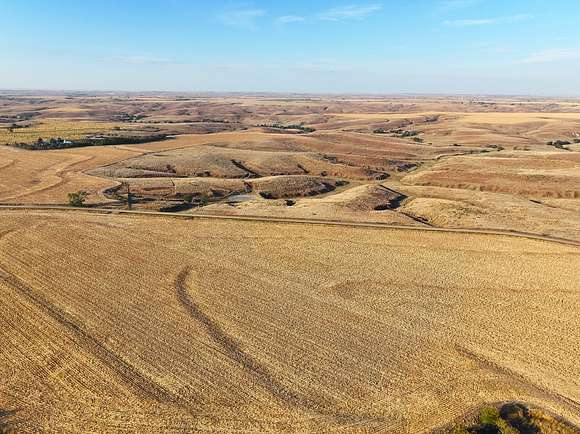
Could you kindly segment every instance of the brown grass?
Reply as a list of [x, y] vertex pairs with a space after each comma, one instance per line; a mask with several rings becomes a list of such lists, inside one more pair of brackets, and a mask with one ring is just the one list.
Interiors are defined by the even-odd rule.
[[444, 160], [430, 168], [407, 176], [402, 181], [406, 184], [497, 192], [532, 198], [559, 198], [576, 199], [580, 198], [580, 153], [564, 151], [547, 153], [548, 152], [529, 154], [524, 152], [500, 153], [488, 156], [482, 156], [458, 157]]
[[[241, 204], [213, 204], [203, 212], [378, 221], [416, 225], [427, 224], [445, 227], [485, 227], [536, 232], [579, 239], [580, 230], [579, 145], [570, 144], [567, 152], [546, 144], [555, 139], [572, 141], [580, 138], [580, 103], [576, 100], [506, 98], [485, 99], [479, 98], [289, 97], [160, 95], [88, 95], [84, 96], [40, 95], [0, 96], [0, 130], [4, 131], [15, 120], [31, 116], [31, 129], [49, 125], [84, 129], [119, 126], [124, 129], [148, 129], [181, 135], [163, 142], [44, 152], [20, 152], [0, 146], [0, 202], [66, 204], [69, 191], [88, 190], [90, 205], [122, 206], [102, 192], [128, 180], [141, 197], [133, 207], [160, 210], [182, 205], [183, 195], [200, 194], [220, 198], [248, 190], [248, 182], [274, 194], [270, 197], [294, 200], [295, 206], [288, 206], [286, 200], [264, 200], [258, 196]], [[382, 194], [367, 194], [379, 183], [408, 197], [401, 209], [375, 211]], [[272, 123], [312, 125], [317, 131], [307, 134], [272, 133], [255, 125]], [[422, 142], [373, 132], [376, 128], [415, 130]], [[320, 178], [349, 180], [349, 187], [326, 192]], [[121, 112], [139, 117], [139, 122], [118, 122]], [[17, 134], [35, 130], [16, 129]]]

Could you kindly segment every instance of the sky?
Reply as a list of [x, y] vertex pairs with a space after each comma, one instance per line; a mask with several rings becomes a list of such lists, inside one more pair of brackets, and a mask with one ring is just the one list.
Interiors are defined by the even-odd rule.
[[259, 92], [389, 94], [398, 93], [580, 96], [580, 0], [399, 0], [341, 1], [313, 0], [273, 1], [129, 0], [0, 0], [0, 89]]

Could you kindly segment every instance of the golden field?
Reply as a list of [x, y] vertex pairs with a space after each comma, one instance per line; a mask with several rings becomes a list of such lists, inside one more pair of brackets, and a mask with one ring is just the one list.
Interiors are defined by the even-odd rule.
[[149, 432], [198, 430], [271, 431], [423, 432], [446, 424], [485, 402], [521, 400], [580, 423], [579, 345], [580, 253], [577, 247], [504, 236], [254, 222], [178, 220], [167, 217], [96, 215], [72, 212], [4, 211], [0, 211], [0, 274], [1, 308], [0, 402], [19, 431]]
[[[45, 135], [75, 138], [99, 132], [143, 132], [167, 135], [169, 139], [147, 143], [32, 151], [0, 144], [0, 432], [367, 432], [448, 434], [459, 421], [471, 421], [483, 406], [524, 402], [544, 425], [538, 434], [575, 432], [580, 421], [580, 102], [576, 100], [464, 97], [310, 97], [144, 94], [53, 95], [0, 95], [0, 143]], [[68, 193], [87, 191], [85, 210], [68, 209]], [[8, 132], [13, 123], [24, 127]]]

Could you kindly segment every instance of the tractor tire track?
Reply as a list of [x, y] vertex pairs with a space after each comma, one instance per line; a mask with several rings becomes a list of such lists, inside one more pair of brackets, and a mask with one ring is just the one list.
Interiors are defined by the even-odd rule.
[[185, 267], [178, 275], [175, 281], [175, 287], [178, 301], [196, 321], [200, 322], [204, 327], [213, 340], [226, 350], [228, 356], [240, 364], [255, 377], [258, 383], [269, 391], [272, 395], [281, 400], [292, 404], [300, 406], [304, 403], [305, 399], [291, 391], [272, 377], [265, 367], [244, 351], [236, 340], [225, 332], [218, 324], [202, 311], [189, 295], [186, 285], [186, 281], [190, 271], [190, 267]]
[[527, 389], [542, 396], [545, 399], [556, 401], [560, 404], [573, 408], [575, 412], [580, 412], [580, 403], [575, 400], [540, 385], [533, 383], [523, 375], [507, 367], [501, 365], [460, 345], [456, 345], [456, 350], [460, 354], [476, 363], [480, 367], [509, 378], [515, 381]]
[[12, 228], [13, 229], [9, 229], [0, 231], [0, 240], [6, 236], [14, 232], [16, 232], [16, 229]]
[[0, 170], [8, 168], [16, 164], [16, 160], [10, 159], [11, 160], [7, 163], [3, 165], [0, 165]]
[[44, 297], [36, 292], [13, 274], [0, 267], [0, 279], [47, 314], [58, 323], [76, 336], [78, 342], [82, 347], [112, 370], [117, 376], [137, 394], [141, 397], [154, 400], [160, 403], [177, 405], [184, 407], [180, 397], [152, 380], [138, 370], [122, 357], [107, 347], [96, 338], [69, 314], [52, 304]]
[[324, 408], [332, 403], [318, 401], [293, 391], [273, 377], [267, 368], [244, 350], [235, 338], [227, 334], [220, 325], [207, 315], [191, 297], [187, 288], [186, 281], [190, 273], [190, 267], [186, 266], [177, 276], [175, 280], [176, 295], [179, 302], [194, 320], [202, 324], [211, 338], [223, 348], [228, 356], [243, 367], [245, 371], [253, 377], [257, 383], [273, 396], [277, 400], [305, 411], [311, 412], [323, 417], [332, 419], [341, 424], [355, 425], [364, 422], [378, 422], [374, 416], [358, 416], [329, 411]]

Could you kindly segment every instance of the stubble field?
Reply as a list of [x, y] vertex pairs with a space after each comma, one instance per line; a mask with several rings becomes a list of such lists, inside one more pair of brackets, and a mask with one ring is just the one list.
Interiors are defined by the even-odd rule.
[[580, 254], [577, 247], [513, 237], [254, 222], [185, 220], [157, 217], [30, 211], [2, 211], [0, 220], [1, 402], [10, 422], [21, 431], [148, 432], [193, 430], [280, 431], [332, 431], [423, 432], [443, 425], [485, 402], [521, 400], [580, 423], [580, 401], [578, 327]]

